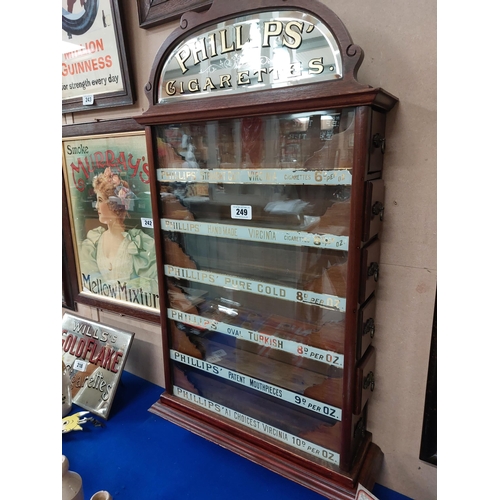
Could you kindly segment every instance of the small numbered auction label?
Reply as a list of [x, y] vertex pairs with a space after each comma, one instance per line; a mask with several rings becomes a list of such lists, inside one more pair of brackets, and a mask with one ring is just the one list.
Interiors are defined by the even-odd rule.
[[82, 99], [83, 105], [93, 105], [94, 103], [94, 95], [84, 95]]
[[252, 207], [250, 206], [236, 205], [231, 205], [231, 218], [234, 219], [240, 219], [251, 220], [252, 218]]
[[73, 367], [75, 370], [83, 372], [86, 371], [88, 364], [89, 363], [85, 361], [80, 359], [76, 359], [74, 362]]
[[141, 221], [142, 227], [147, 228], [153, 228], [153, 219], [151, 218], [141, 218]]

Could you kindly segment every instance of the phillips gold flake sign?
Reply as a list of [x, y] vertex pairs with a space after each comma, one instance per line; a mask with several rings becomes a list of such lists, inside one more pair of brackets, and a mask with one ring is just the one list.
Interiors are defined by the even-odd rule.
[[223, 93], [245, 92], [308, 83], [314, 81], [342, 79], [342, 63], [338, 45], [333, 35], [322, 22], [312, 15], [283, 11], [279, 12], [266, 12], [239, 17], [216, 25], [211, 29], [198, 32], [175, 47], [167, 59], [162, 71], [158, 91], [158, 103], [165, 103], [179, 97], [201, 97]]

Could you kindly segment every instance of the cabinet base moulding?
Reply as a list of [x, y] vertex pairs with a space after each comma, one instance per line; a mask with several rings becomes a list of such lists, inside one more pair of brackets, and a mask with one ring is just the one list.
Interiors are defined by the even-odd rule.
[[211, 424], [198, 416], [194, 416], [190, 407], [183, 411], [184, 406], [172, 401], [165, 392], [160, 399], [149, 408], [150, 412], [241, 456], [332, 500], [355, 500], [358, 483], [372, 491], [379, 474], [383, 460], [383, 453], [379, 447], [371, 441], [371, 434], [366, 431], [364, 441], [360, 446], [353, 466], [350, 473], [338, 470], [329, 470], [327, 475], [323, 474], [301, 464], [287, 459], [269, 448], [264, 449], [251, 440], [237, 437], [226, 429]]

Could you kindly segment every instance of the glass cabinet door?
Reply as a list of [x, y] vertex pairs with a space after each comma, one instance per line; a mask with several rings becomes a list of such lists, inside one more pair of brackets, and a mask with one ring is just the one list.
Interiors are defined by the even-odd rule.
[[173, 395], [266, 439], [278, 441], [281, 446], [330, 468], [339, 465], [342, 413], [345, 321], [351, 187], [354, 138], [354, 108], [343, 108], [316, 112], [154, 126], [156, 157], [164, 269], [168, 300], [164, 313], [168, 316], [169, 351]]

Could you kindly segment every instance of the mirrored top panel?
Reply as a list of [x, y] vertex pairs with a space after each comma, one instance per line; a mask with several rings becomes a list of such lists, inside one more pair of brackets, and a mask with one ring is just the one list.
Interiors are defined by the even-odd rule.
[[311, 15], [294, 11], [274, 11], [250, 14], [231, 19], [199, 31], [177, 45], [166, 60], [158, 84], [158, 103], [162, 104], [174, 100], [254, 91], [342, 78], [342, 62], [338, 44], [330, 30], [318, 19]]

